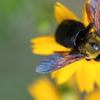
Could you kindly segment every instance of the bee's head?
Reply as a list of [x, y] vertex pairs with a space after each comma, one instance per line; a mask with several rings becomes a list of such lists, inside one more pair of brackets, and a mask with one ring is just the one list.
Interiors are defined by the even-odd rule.
[[100, 37], [94, 32], [92, 32], [88, 34], [86, 40], [82, 45], [82, 50], [81, 50], [84, 54], [89, 55], [85, 58], [93, 59], [91, 58], [95, 59], [100, 53]]

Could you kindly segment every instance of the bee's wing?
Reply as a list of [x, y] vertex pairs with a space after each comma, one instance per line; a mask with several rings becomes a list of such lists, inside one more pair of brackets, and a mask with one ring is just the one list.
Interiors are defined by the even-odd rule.
[[67, 53], [63, 52], [64, 53], [61, 52], [59, 53], [55, 53], [49, 56], [48, 57], [48, 58], [43, 60], [36, 68], [36, 72], [46, 74], [44, 73], [49, 73], [61, 68], [70, 64], [83, 58], [84, 58], [84, 55], [82, 54], [75, 54], [63, 55]]
[[88, 18], [91, 24], [92, 22], [94, 25], [94, 27], [97, 32], [97, 34], [100, 34], [100, 0], [90, 0], [90, 5], [88, 2], [86, 5], [86, 11]]

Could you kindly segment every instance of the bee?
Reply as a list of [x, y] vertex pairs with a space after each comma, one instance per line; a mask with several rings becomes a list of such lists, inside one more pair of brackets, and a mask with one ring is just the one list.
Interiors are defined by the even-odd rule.
[[[79, 21], [73, 20], [66, 20], [61, 23], [57, 28], [56, 32], [55, 33], [55, 38], [56, 42], [63, 46], [67, 48], [71, 48], [71, 50], [70, 52], [66, 51], [54, 51], [54, 54], [49, 55], [47, 59], [45, 59], [36, 67], [36, 71], [39, 73], [43, 73], [43, 74], [52, 72], [68, 65], [72, 63], [82, 59], [84, 58], [88, 61], [90, 61], [92, 59], [98, 62], [100, 62], [100, 0], [90, 0], [90, 3], [87, 3], [86, 6], [86, 11], [88, 19], [90, 23], [86, 28], [85, 25]], [[90, 30], [94, 29], [93, 30], [93, 31]]]

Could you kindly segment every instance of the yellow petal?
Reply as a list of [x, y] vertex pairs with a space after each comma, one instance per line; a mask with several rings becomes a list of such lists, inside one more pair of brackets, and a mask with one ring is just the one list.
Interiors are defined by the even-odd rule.
[[85, 100], [100, 100], [100, 89], [96, 89], [93, 93], [88, 94], [84, 99]]
[[95, 81], [96, 83], [99, 87], [100, 89], [100, 62], [97, 62], [94, 67], [95, 67]]
[[90, 92], [94, 90], [94, 86], [96, 78], [96, 72], [97, 74], [96, 70], [96, 67], [99, 67], [100, 64], [93, 60], [91, 61], [87, 61], [84, 59], [85, 60], [81, 62], [81, 66], [80, 67], [77, 71], [75, 75], [76, 79], [76, 81], [81, 92], [87, 91], [85, 92]]
[[60, 98], [56, 89], [50, 81], [46, 78], [41, 78], [43, 79], [38, 79], [35, 83], [31, 84], [28, 88], [28, 90], [32, 97], [36, 99], [34, 100], [60, 100]]
[[63, 46], [62, 46], [55, 41], [54, 35], [49, 35], [51, 36], [43, 36], [35, 38], [31, 40], [32, 41], [30, 42], [35, 44], [30, 47], [34, 48], [32, 50], [33, 53], [37, 54], [48, 55], [53, 53], [53, 51], [70, 51], [70, 49]]
[[86, 5], [84, 5], [83, 16], [82, 21], [86, 27], [87, 25], [88, 27], [89, 23], [86, 11]]
[[68, 9], [68, 8], [61, 4], [62, 3], [57, 2], [55, 6], [54, 7], [54, 12], [57, 22], [60, 23], [65, 20], [69, 19], [78, 20], [78, 18], [77, 18], [75, 14], [74, 16], [74, 13]]
[[73, 76], [77, 69], [80, 67], [81, 63], [80, 62], [82, 61], [77, 61], [67, 66], [56, 71], [51, 74], [52, 78], [56, 78], [56, 80], [57, 84], [61, 84], [65, 82], [70, 78], [72, 77], [70, 76]]
[[90, 0], [87, 0], [87, 1], [84, 6], [83, 12], [83, 16], [82, 21], [86, 27], [87, 26], [88, 26], [90, 22], [89, 21], [86, 11], [86, 3], [90, 3]]

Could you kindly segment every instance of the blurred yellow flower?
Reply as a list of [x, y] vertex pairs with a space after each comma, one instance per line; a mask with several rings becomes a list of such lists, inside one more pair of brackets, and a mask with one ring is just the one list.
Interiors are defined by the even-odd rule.
[[[60, 84], [64, 83], [65, 82], [74, 75], [74, 77], [81, 92], [87, 91], [85, 92], [90, 92], [94, 90], [94, 84], [97, 84], [100, 88], [100, 63], [93, 60], [89, 61], [84, 60], [86, 59], [81, 59], [83, 60], [78, 61], [67, 66], [63, 68], [56, 71], [55, 71], [51, 74], [52, 78], [55, 78], [57, 83]], [[55, 41], [54, 35], [49, 35], [51, 36], [42, 36], [31, 40], [32, 43], [34, 43], [34, 45], [32, 45], [32, 52], [36, 54], [39, 54], [48, 55], [53, 53], [53, 51], [69, 51], [72, 49], [66, 48], [64, 47], [59, 44]], [[57, 22], [60, 23], [63, 21], [67, 19], [71, 19], [78, 20], [78, 19], [74, 13], [70, 11], [70, 10], [60, 3], [57, 2], [55, 6], [54, 7], [54, 12]], [[88, 23], [86, 12], [84, 8], [83, 18], [82, 22], [86, 25], [88, 25], [89, 21]]]
[[64, 93], [64, 91], [62, 95], [60, 90], [59, 92], [59, 88], [58, 90], [57, 86], [54, 85], [48, 78], [44, 77], [44, 78], [39, 79], [34, 83], [28, 86], [28, 91], [32, 97], [36, 100], [79, 100], [76, 94], [72, 92], [67, 92], [67, 94]]
[[28, 90], [32, 97], [36, 99], [37, 100], [61, 100], [57, 90], [56, 89], [52, 83], [46, 78], [40, 78], [42, 79], [38, 79], [35, 83], [31, 84], [28, 88]]

